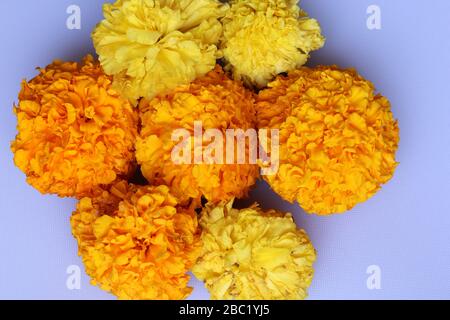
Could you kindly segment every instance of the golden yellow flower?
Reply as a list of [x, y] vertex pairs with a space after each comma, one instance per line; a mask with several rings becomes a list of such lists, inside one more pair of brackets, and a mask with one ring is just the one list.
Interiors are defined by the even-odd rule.
[[[169, 95], [156, 97], [152, 100], [142, 100], [139, 107], [141, 116], [142, 128], [136, 144], [136, 157], [144, 175], [152, 184], [164, 184], [169, 186], [174, 194], [184, 202], [191, 200], [197, 205], [203, 195], [211, 202], [217, 202], [245, 196], [248, 190], [255, 182], [259, 174], [258, 165], [250, 164], [225, 163], [226, 147], [226, 139], [223, 139], [223, 164], [217, 162], [210, 164], [206, 162], [198, 163], [192, 155], [191, 162], [181, 164], [174, 161], [172, 154], [179, 141], [171, 139], [175, 130], [184, 129], [190, 134], [188, 149], [194, 153], [194, 125], [197, 120], [202, 124], [202, 134], [209, 129], [217, 129], [225, 135], [226, 129], [240, 129], [244, 130], [255, 127], [256, 116], [254, 106], [254, 95], [243, 87], [241, 83], [228, 79], [219, 66], [215, 70], [200, 78], [189, 85], [179, 87]], [[205, 140], [199, 147], [204, 155], [209, 144]], [[247, 142], [245, 152], [248, 160], [249, 146]]]
[[391, 179], [396, 168], [395, 153], [398, 147], [399, 135], [398, 122], [394, 120], [389, 101], [385, 97], [375, 94], [373, 84], [364, 79], [353, 70], [341, 70], [334, 66], [330, 67], [324, 66], [311, 69], [306, 67], [290, 72], [287, 77], [281, 76], [269, 85], [269, 88], [260, 92], [257, 101], [258, 128], [275, 128], [280, 130], [280, 167], [276, 175], [265, 177], [273, 189], [285, 199], [292, 202], [296, 200], [306, 212], [324, 215], [343, 212], [366, 200], [376, 193], [384, 183]]
[[314, 271], [313, 264], [316, 258], [315, 250], [305, 232], [297, 228], [290, 213], [285, 214], [272, 210], [264, 212], [256, 205], [242, 210], [232, 209], [232, 202], [215, 207], [208, 205], [203, 212], [200, 221], [202, 229], [202, 237], [203, 247], [201, 256], [193, 268], [194, 275], [204, 282], [211, 295], [211, 299], [259, 299], [271, 300], [286, 299], [304, 299], [307, 295], [307, 290], [311, 283]]
[[214, 68], [218, 54], [216, 46], [222, 33], [222, 26], [218, 19], [224, 14], [225, 7], [217, 0], [119, 0], [112, 4], [106, 3], [103, 8], [105, 19], [97, 26], [92, 35], [95, 47], [102, 65], [106, 73], [114, 76], [114, 86], [128, 98], [134, 102], [141, 97], [152, 98], [160, 93], [165, 93], [183, 84], [187, 84], [199, 76], [204, 75]]
[[262, 88], [278, 74], [292, 70], [303, 65], [307, 61], [310, 52], [322, 47], [325, 40], [321, 33], [320, 27], [316, 20], [309, 18], [298, 6], [298, 0], [231, 0], [231, 8], [222, 20], [224, 28], [224, 35], [220, 46], [227, 64], [226, 68], [232, 70], [235, 79], [242, 79], [248, 84]]
[[[121, 181], [111, 188], [109, 197], [104, 195], [101, 199], [82, 198], [71, 218], [72, 231], [79, 244], [79, 253], [82, 257], [87, 273], [92, 279], [92, 284], [98, 285], [104, 290], [109, 291], [121, 299], [140, 299], [144, 300], [169, 299], [184, 299], [193, 290], [188, 287], [189, 276], [187, 272], [195, 262], [201, 250], [200, 235], [195, 211], [180, 206], [177, 199], [170, 194], [167, 186], [152, 186], [140, 187], [129, 185]], [[115, 209], [108, 212], [101, 212], [105, 198], [109, 198], [108, 207], [115, 203]]]
[[91, 56], [87, 56], [82, 63], [56, 61], [44, 69], [40, 69], [40, 74], [29, 82], [23, 81], [18, 104], [15, 108], [18, 122], [18, 134], [11, 147], [16, 165], [26, 174], [28, 183], [43, 193], [52, 193], [63, 197], [68, 196], [81, 197], [91, 195], [102, 186], [110, 184], [118, 178], [127, 176], [134, 168], [134, 145], [137, 133], [138, 114], [127, 100], [121, 98], [111, 87], [111, 79], [103, 73], [102, 68]]

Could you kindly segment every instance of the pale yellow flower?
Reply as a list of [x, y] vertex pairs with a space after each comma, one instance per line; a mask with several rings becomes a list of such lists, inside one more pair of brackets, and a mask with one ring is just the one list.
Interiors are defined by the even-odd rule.
[[204, 282], [213, 299], [264, 299], [268, 300], [285, 299], [304, 299], [307, 295], [307, 289], [311, 283], [314, 271], [312, 266], [316, 258], [315, 250], [305, 232], [297, 228], [290, 213], [285, 214], [272, 210], [264, 212], [256, 205], [240, 210], [232, 208], [233, 200], [231, 202], [217, 206], [208, 205], [202, 213], [200, 224], [202, 228], [202, 237], [203, 247], [201, 256], [193, 268], [193, 272], [196, 277]]
[[384, 97], [376, 93], [372, 83], [364, 79], [353, 70], [341, 70], [334, 66], [330, 67], [323, 66], [311, 69], [306, 67], [290, 72], [287, 77], [281, 76], [269, 84], [269, 88], [259, 93], [257, 105], [258, 128], [275, 128], [280, 130], [280, 167], [276, 175], [264, 177], [275, 191], [285, 199], [292, 202], [297, 201], [305, 211], [324, 215], [343, 212], [368, 199], [376, 193], [382, 185], [391, 179], [397, 165], [395, 155], [399, 140], [398, 124], [392, 114], [389, 101]]
[[105, 19], [97, 26], [92, 35], [95, 47], [102, 65], [106, 73], [114, 76], [114, 86], [125, 96], [134, 102], [141, 97], [152, 98], [158, 94], [167, 92], [182, 84], [186, 84], [213, 69], [219, 55], [216, 47], [222, 32], [222, 26], [218, 19], [224, 14], [225, 7], [217, 0], [120, 0], [112, 4], [105, 4], [103, 8]]
[[231, 8], [222, 20], [224, 27], [224, 35], [220, 46], [227, 64], [226, 68], [232, 70], [235, 79], [240, 79], [259, 88], [263, 87], [278, 74], [292, 70], [303, 65], [307, 61], [310, 52], [322, 47], [325, 40], [321, 33], [320, 27], [316, 20], [309, 18], [298, 6], [298, 1], [289, 0], [266, 0], [262, 1], [254, 0], [249, 1], [239, 0], [231, 0]]

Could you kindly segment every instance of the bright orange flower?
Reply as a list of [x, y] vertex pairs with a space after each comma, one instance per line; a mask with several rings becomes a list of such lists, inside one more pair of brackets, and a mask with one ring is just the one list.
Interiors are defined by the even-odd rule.
[[[178, 129], [184, 129], [194, 137], [194, 121], [200, 121], [203, 127], [203, 132], [208, 129], [217, 129], [225, 135], [227, 129], [245, 129], [254, 128], [256, 119], [253, 94], [245, 89], [240, 82], [230, 80], [218, 65], [215, 70], [188, 85], [179, 87], [169, 95], [160, 96], [151, 100], [141, 100], [140, 109], [142, 128], [136, 146], [137, 153], [136, 157], [144, 175], [151, 183], [168, 185], [173, 193], [185, 203], [192, 198], [197, 205], [203, 195], [208, 200], [214, 202], [245, 196], [248, 190], [255, 182], [259, 174], [257, 164], [236, 164], [222, 164], [218, 163], [210, 164], [195, 162], [192, 156], [192, 163], [182, 164], [174, 162], [172, 158], [172, 152], [178, 141], [172, 141], [172, 133]], [[202, 155], [209, 145], [203, 141]], [[191, 138], [189, 150], [194, 151], [194, 144]], [[247, 142], [245, 152], [248, 160], [249, 145]], [[225, 138], [224, 140], [224, 158], [226, 153]]]
[[343, 212], [366, 200], [376, 193], [384, 183], [391, 179], [397, 165], [395, 155], [399, 140], [398, 122], [394, 120], [388, 100], [382, 96], [375, 94], [373, 85], [352, 70], [341, 70], [336, 67], [302, 68], [292, 72], [286, 77], [280, 76], [265, 89], [259, 93], [257, 105], [258, 128], [276, 128], [280, 130], [280, 166], [277, 174], [265, 177], [273, 189], [285, 199], [292, 202], [297, 200], [301, 207], [308, 212], [326, 215]]
[[44, 69], [40, 69], [40, 74], [29, 82], [23, 82], [18, 104], [15, 108], [18, 122], [18, 134], [11, 147], [15, 163], [27, 176], [27, 182], [42, 193], [52, 193], [63, 197], [68, 196], [80, 197], [93, 194], [102, 186], [110, 184], [118, 178], [127, 176], [134, 169], [134, 144], [137, 133], [138, 114], [128, 102], [111, 89], [111, 78], [104, 74], [101, 67], [91, 56], [87, 56], [82, 63], [56, 61]]
[[152, 187], [152, 186], [141, 187], [129, 185], [125, 182], [119, 182], [113, 186], [108, 194], [104, 194], [102, 198], [85, 198], [81, 199], [71, 219], [72, 231], [79, 244], [79, 253], [82, 257], [87, 273], [92, 279], [92, 283], [122, 299], [184, 299], [193, 290], [188, 287], [189, 276], [187, 272], [199, 256], [201, 248], [200, 235], [195, 210], [180, 206], [177, 199], [170, 194], [167, 186]]

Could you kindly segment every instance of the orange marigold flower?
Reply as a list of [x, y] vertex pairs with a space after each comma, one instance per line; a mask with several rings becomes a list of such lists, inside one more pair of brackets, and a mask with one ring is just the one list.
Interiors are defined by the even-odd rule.
[[83, 197], [97, 192], [102, 186], [110, 184], [118, 178], [127, 176], [134, 168], [134, 145], [137, 133], [138, 114], [126, 100], [120, 97], [111, 87], [111, 78], [104, 74], [98, 62], [88, 55], [82, 63], [56, 61], [45, 68], [40, 70], [40, 74], [29, 82], [23, 81], [18, 104], [15, 108], [18, 122], [18, 134], [11, 147], [16, 165], [26, 174], [28, 183], [41, 192], [56, 194], [62, 197], [68, 196]]
[[[183, 299], [189, 295], [192, 289], [188, 287], [189, 276], [187, 272], [198, 258], [201, 249], [200, 234], [195, 211], [191, 208], [182, 207], [166, 186], [137, 186], [129, 185], [125, 182], [120, 182], [112, 186], [108, 196], [100, 198], [82, 198], [71, 218], [72, 231], [79, 244], [79, 253], [82, 257], [87, 273], [92, 279], [92, 284], [112, 293], [120, 299]], [[115, 202], [115, 208], [102, 213], [102, 208], [110, 208]], [[103, 202], [107, 197], [109, 201], [105, 207]]]
[[[183, 129], [191, 135], [187, 141], [189, 150], [194, 154], [194, 122], [199, 121], [202, 125], [203, 132], [209, 129], [218, 129], [225, 137], [227, 129], [239, 129], [246, 130], [255, 127], [256, 116], [253, 94], [244, 88], [241, 83], [228, 78], [218, 65], [215, 70], [188, 85], [179, 87], [169, 95], [160, 96], [150, 100], [142, 100], [139, 107], [141, 116], [142, 128], [136, 144], [136, 158], [141, 167], [143, 174], [151, 183], [168, 185], [173, 193], [184, 202], [192, 200], [198, 204], [203, 195], [207, 200], [214, 202], [245, 196], [248, 190], [256, 181], [259, 174], [258, 165], [250, 164], [247, 160], [245, 164], [224, 164], [227, 162], [202, 163], [196, 162], [193, 155], [190, 162], [181, 164], [173, 161], [172, 152], [179, 142], [171, 140], [174, 130]], [[204, 153], [209, 144], [204, 141], [198, 147]], [[224, 138], [223, 154], [226, 158], [226, 139]], [[246, 159], [248, 159], [249, 143], [246, 144]]]
[[292, 202], [296, 200], [306, 212], [324, 215], [343, 212], [366, 200], [376, 193], [384, 183], [391, 179], [397, 165], [395, 155], [399, 140], [398, 122], [394, 120], [389, 101], [384, 97], [375, 93], [373, 84], [364, 79], [353, 70], [341, 70], [334, 66], [330, 67], [324, 66], [311, 69], [305, 67], [278, 78], [270, 84], [268, 89], [261, 91], [257, 99], [257, 115], [259, 128], [278, 128], [280, 132], [280, 167], [276, 175], [264, 177], [273, 189], [285, 199]]

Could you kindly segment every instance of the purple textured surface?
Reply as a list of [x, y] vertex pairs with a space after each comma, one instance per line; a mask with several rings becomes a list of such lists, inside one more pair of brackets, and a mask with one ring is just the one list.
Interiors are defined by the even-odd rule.
[[[310, 64], [337, 64], [343, 67], [356, 67], [362, 75], [374, 82], [378, 90], [391, 100], [395, 117], [400, 120], [401, 142], [397, 157], [400, 164], [393, 179], [375, 196], [346, 214], [329, 217], [308, 216], [298, 206], [283, 202], [262, 181], [252, 193], [252, 200], [259, 200], [264, 208], [274, 208], [293, 212], [298, 224], [308, 232], [318, 252], [315, 276], [310, 291], [310, 299], [393, 299], [450, 298], [450, 204], [450, 111], [449, 98], [450, 45], [449, 0], [424, 2], [401, 0], [345, 0], [339, 1], [305, 0], [302, 5], [310, 15], [318, 19], [327, 38], [326, 47], [313, 54]], [[77, 245], [71, 234], [69, 218], [75, 204], [74, 200], [43, 196], [26, 184], [24, 175], [13, 165], [9, 144], [16, 132], [12, 106], [16, 99], [21, 79], [36, 76], [35, 67], [48, 65], [55, 58], [79, 60], [85, 53], [93, 52], [89, 32], [101, 18], [101, 0], [75, 0], [7, 1], [0, 2], [1, 51], [0, 104], [2, 111], [0, 130], [0, 298], [49, 299], [111, 299], [115, 298], [90, 284], [77, 253]], [[371, 30], [366, 27], [367, 7], [373, 3], [381, 8], [382, 30]], [[81, 289], [71, 291], [66, 287], [67, 269], [70, 265], [79, 265], [82, 271]], [[67, 7], [73, 4], [81, 8], [82, 30], [66, 29]], [[368, 290], [366, 269], [373, 264], [381, 269], [381, 289]], [[208, 294], [201, 283], [192, 279], [195, 289], [191, 299], [208, 299]]]

